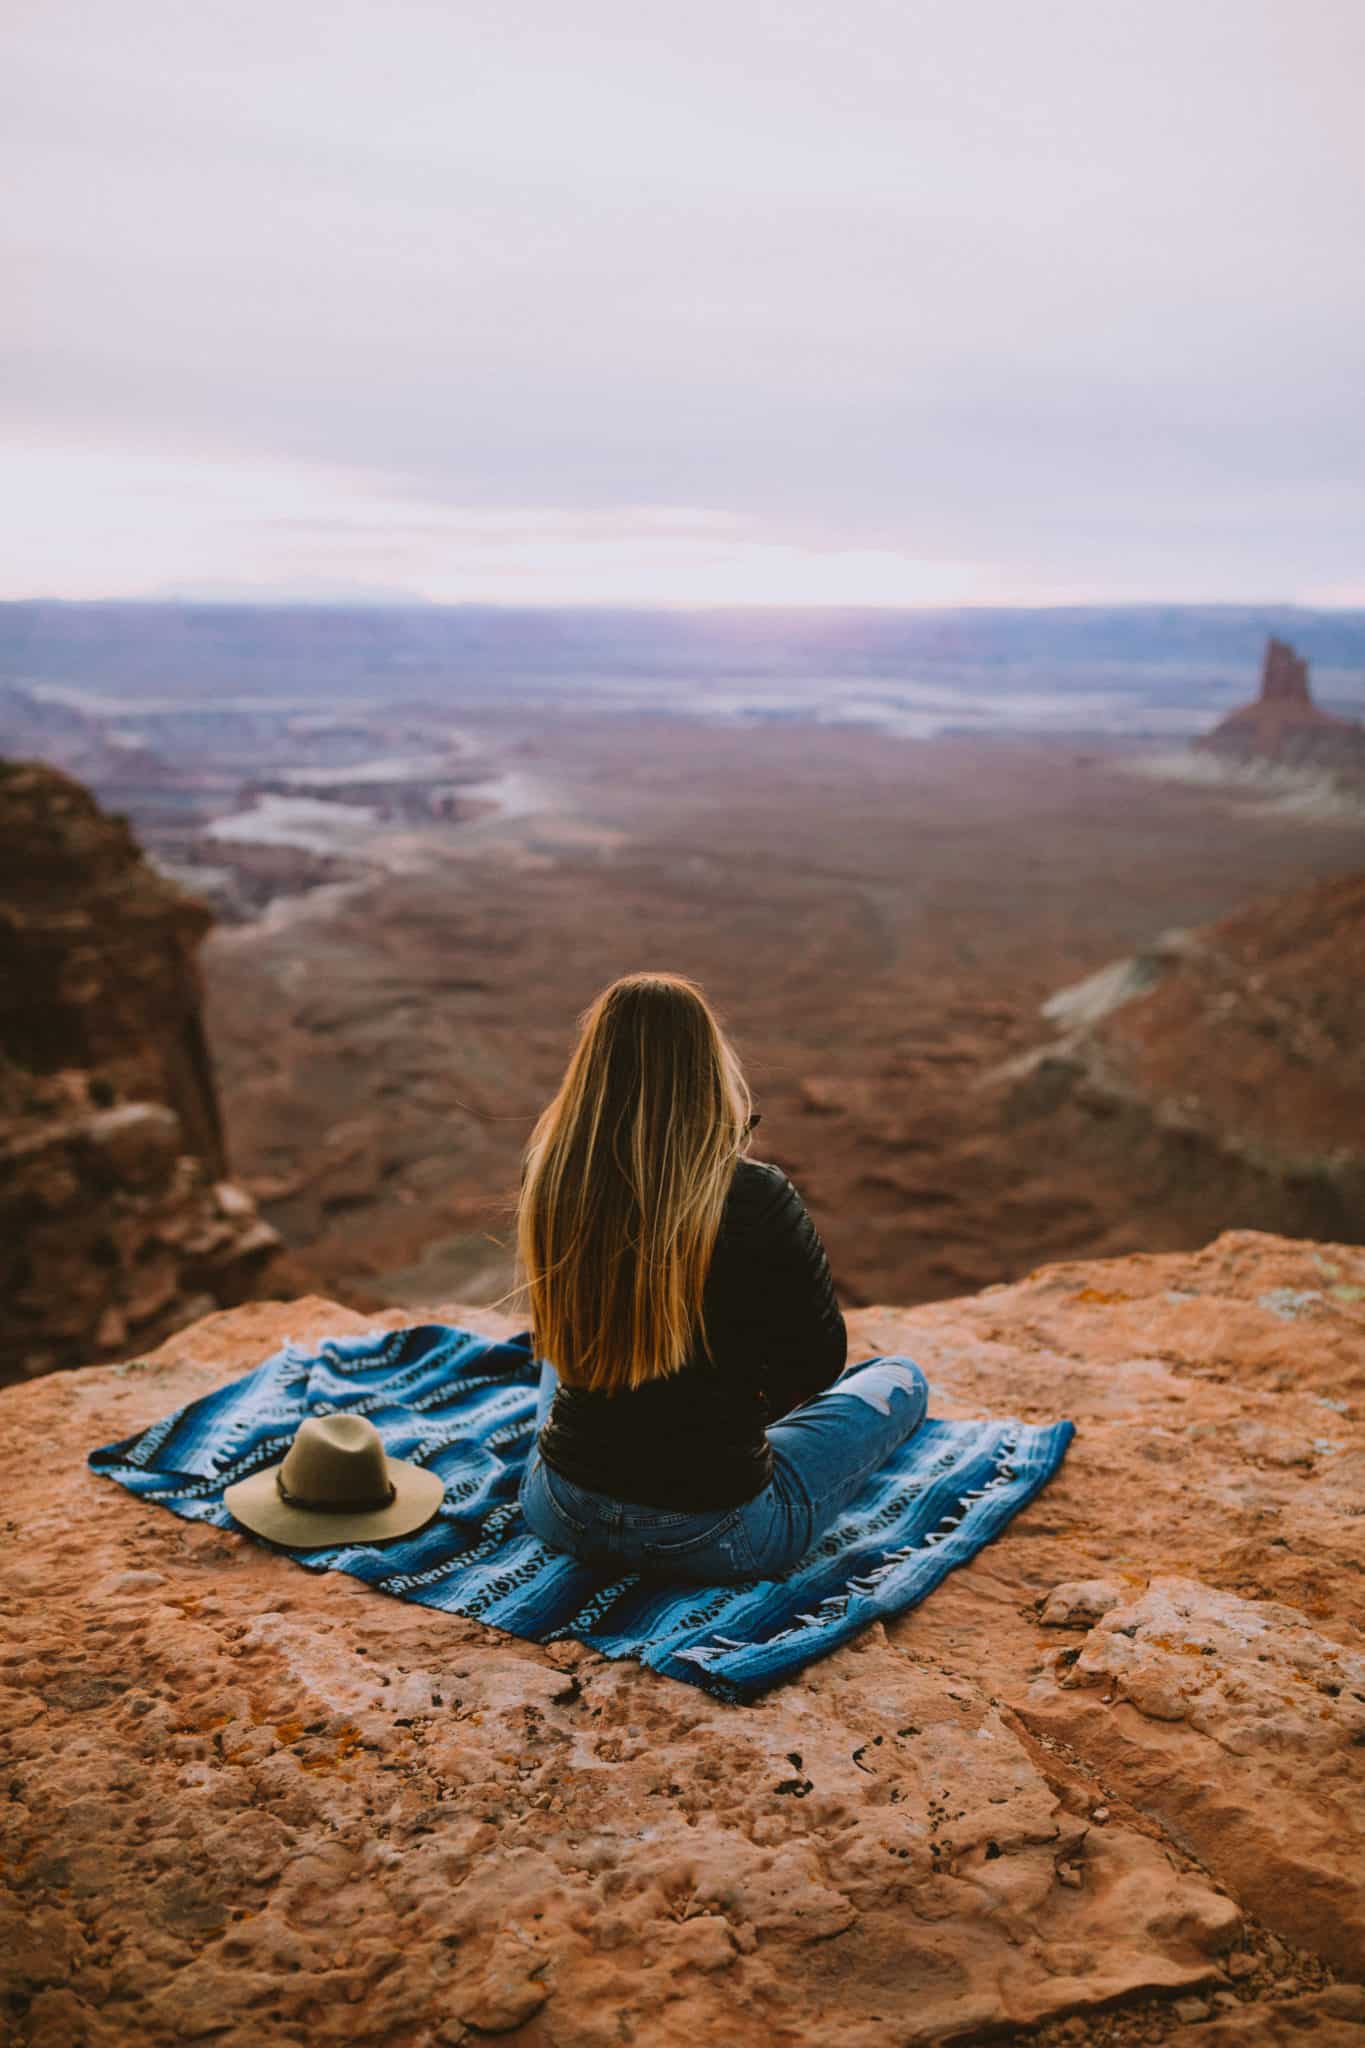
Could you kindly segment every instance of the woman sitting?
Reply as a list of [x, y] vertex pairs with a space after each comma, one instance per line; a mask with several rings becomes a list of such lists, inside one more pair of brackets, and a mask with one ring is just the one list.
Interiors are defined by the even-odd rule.
[[541, 1377], [536, 1439], [520, 1491], [525, 1519], [538, 1538], [587, 1562], [708, 1583], [781, 1575], [798, 1562], [886, 1457], [924, 1418], [928, 1388], [917, 1366], [893, 1356], [846, 1368], [847, 1338], [823, 1244], [797, 1190], [779, 1167], [746, 1157], [755, 1118], [741, 1066], [698, 985], [676, 974], [638, 973], [616, 980], [583, 1013], [580, 1038], [557, 1094], [537, 1121], [525, 1153], [517, 1235]]

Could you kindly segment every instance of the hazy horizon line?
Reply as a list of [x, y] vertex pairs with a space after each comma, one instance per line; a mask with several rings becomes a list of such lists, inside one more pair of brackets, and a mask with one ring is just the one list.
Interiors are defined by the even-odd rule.
[[832, 603], [823, 601], [641, 599], [563, 599], [431, 598], [418, 593], [309, 595], [265, 592], [258, 595], [247, 592], [78, 596], [38, 593], [22, 596], [0, 596], [0, 610], [34, 607], [194, 610], [422, 612], [579, 613], [709, 616], [739, 614], [851, 616], [874, 615], [926, 616], [968, 613], [1041, 613], [1195, 612], [1288, 613], [1365, 618], [1365, 602], [1311, 602], [1298, 598], [1091, 598], [1060, 602], [1054, 599], [961, 599], [950, 601]]

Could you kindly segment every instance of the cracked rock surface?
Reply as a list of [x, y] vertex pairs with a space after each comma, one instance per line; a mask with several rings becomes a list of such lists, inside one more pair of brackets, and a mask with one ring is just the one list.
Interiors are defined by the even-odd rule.
[[[252, 1366], [284, 1342], [417, 1317], [364, 1317], [319, 1300], [242, 1306], [185, 1330], [149, 1359], [62, 1375], [0, 1393], [5, 1648], [0, 1690], [0, 2039], [41, 2048], [196, 2041], [438, 2048], [492, 2038], [549, 2048], [711, 2041], [901, 2048], [987, 2040], [1344, 2047], [1365, 2037], [1362, 1785], [1365, 1252], [1234, 1232], [1199, 1253], [1054, 1266], [969, 1299], [850, 1316], [851, 1356], [903, 1350], [925, 1366], [937, 1415], [1072, 1416], [1078, 1433], [1060, 1473], [994, 1544], [909, 1614], [880, 1626], [746, 1709], [566, 1643], [542, 1647], [376, 1594], [338, 1573], [313, 1577], [249, 1539], [174, 1519], [87, 1472], [85, 1453]], [[432, 1314], [496, 1331], [510, 1324], [449, 1304]]]

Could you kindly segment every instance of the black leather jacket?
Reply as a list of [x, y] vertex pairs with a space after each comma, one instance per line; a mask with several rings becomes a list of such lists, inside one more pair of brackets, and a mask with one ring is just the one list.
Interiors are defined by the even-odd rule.
[[737, 1161], [702, 1299], [711, 1356], [698, 1345], [680, 1372], [625, 1394], [608, 1395], [560, 1385], [538, 1443], [547, 1465], [571, 1482], [622, 1501], [675, 1509], [704, 1509], [738, 1504], [760, 1491], [771, 1475], [771, 1453], [764, 1433], [766, 1425], [832, 1384], [847, 1363], [847, 1335], [822, 1241], [795, 1187], [778, 1166], [743, 1158]]

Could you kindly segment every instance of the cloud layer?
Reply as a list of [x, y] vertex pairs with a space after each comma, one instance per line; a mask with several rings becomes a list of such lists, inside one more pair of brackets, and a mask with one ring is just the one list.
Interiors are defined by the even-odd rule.
[[12, 33], [1, 86], [7, 271], [18, 284], [0, 358], [0, 424], [7, 436], [5, 593], [127, 593], [213, 581], [378, 583], [444, 597], [900, 602], [1122, 596], [1271, 598], [1355, 592], [1365, 529], [1365, 414], [1358, 385], [1365, 279], [1359, 225], [1365, 13], [1349, 0], [1170, 0], [1021, 8], [1011, 0], [721, 0], [434, 5], [248, 0], [213, 11], [140, 0], [110, 10], [51, 0]]

